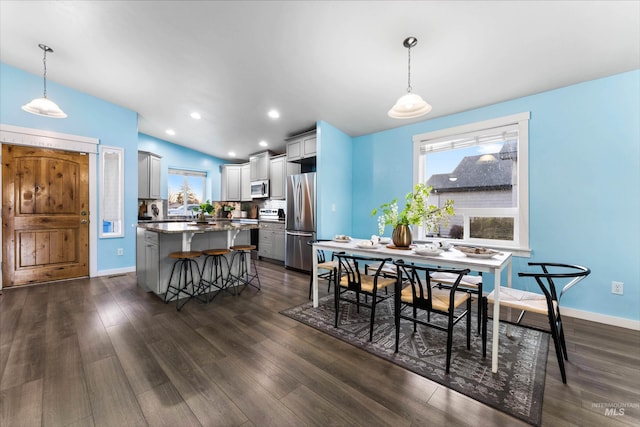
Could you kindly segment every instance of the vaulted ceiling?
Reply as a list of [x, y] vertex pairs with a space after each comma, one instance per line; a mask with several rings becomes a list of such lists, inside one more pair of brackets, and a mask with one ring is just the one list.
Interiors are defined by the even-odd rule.
[[[202, 1], [1, 1], [0, 6], [0, 61], [37, 75], [42, 75], [42, 42], [55, 50], [47, 57], [48, 79], [138, 112], [141, 132], [228, 160], [233, 150], [239, 159], [264, 149], [257, 144], [263, 139], [273, 151], [284, 152], [284, 138], [312, 128], [317, 120], [325, 120], [353, 137], [640, 68], [640, 1]], [[408, 36], [418, 37], [418, 45], [411, 50], [412, 89], [434, 106], [430, 115], [407, 121], [388, 118], [387, 111], [407, 89], [407, 51], [401, 43]], [[275, 121], [266, 115], [270, 109], [277, 109], [282, 116]], [[199, 121], [189, 117], [194, 110], [202, 115]], [[56, 100], [55, 91], [48, 91], [49, 98]], [[35, 95], [25, 93], [25, 104]], [[175, 137], [164, 133], [173, 128]]]

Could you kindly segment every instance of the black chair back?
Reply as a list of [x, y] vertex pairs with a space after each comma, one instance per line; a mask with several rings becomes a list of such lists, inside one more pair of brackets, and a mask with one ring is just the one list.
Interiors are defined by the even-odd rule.
[[337, 276], [339, 278], [346, 278], [348, 284], [347, 289], [358, 292], [362, 292], [362, 278], [360, 270], [361, 264], [370, 263], [374, 263], [378, 264], [375, 273], [368, 276], [373, 276], [373, 293], [376, 293], [378, 278], [383, 276], [381, 272], [386, 262], [391, 262], [391, 258], [374, 258], [356, 255], [349, 255], [343, 252], [334, 254], [338, 261]]
[[[553, 302], [558, 303], [561, 296], [567, 291], [590, 274], [590, 269], [582, 266], [569, 264], [541, 262], [531, 262], [527, 265], [541, 267], [542, 272], [519, 272], [518, 277], [530, 277], [534, 278], [545, 296], [549, 312], [555, 312]], [[559, 295], [557, 292], [554, 279], [571, 279], [562, 289]]]
[[438, 272], [456, 274], [456, 279], [450, 287], [449, 304], [450, 309], [453, 310], [454, 306], [455, 293], [464, 275], [469, 274], [470, 269], [457, 269], [425, 266], [405, 263], [402, 259], [394, 262], [397, 267], [398, 273], [398, 279], [402, 284], [407, 283], [411, 286], [413, 298], [413, 304], [416, 308], [433, 311], [432, 302], [432, 282], [431, 273]]
[[[322, 263], [326, 262], [326, 258], [325, 254], [323, 250], [317, 250], [317, 261], [318, 263]], [[317, 242], [330, 241], [329, 239], [313, 239], [307, 241], [307, 245], [312, 246], [313, 246], [313, 244]]]

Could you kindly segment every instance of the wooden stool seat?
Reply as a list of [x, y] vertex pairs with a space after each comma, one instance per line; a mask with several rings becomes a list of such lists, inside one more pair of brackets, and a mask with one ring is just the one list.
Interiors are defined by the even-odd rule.
[[240, 251], [251, 251], [256, 249], [256, 246], [254, 245], [235, 245], [230, 247], [231, 250]]
[[177, 259], [193, 259], [197, 258], [202, 255], [202, 252], [198, 251], [181, 251], [177, 252], [173, 252], [168, 255], [170, 258]]
[[225, 255], [230, 253], [231, 252], [229, 249], [223, 248], [217, 248], [213, 249], [209, 249], [202, 251], [202, 254], [208, 256]]

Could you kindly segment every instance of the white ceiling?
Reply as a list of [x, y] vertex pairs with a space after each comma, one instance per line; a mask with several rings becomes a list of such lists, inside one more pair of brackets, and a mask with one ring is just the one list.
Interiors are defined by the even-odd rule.
[[[47, 79], [139, 112], [139, 131], [228, 160], [229, 150], [246, 159], [250, 153], [261, 151], [258, 141], [266, 140], [273, 151], [284, 152], [284, 138], [313, 127], [317, 120], [325, 120], [353, 137], [640, 68], [640, 1], [630, 1], [297, 1], [0, 1], [0, 61], [38, 75], [42, 75], [42, 53], [37, 43], [49, 44], [55, 52], [47, 56]], [[410, 34], [420, 40], [411, 53], [413, 90], [434, 106], [426, 117], [405, 121], [388, 118], [387, 112], [407, 87], [407, 51], [401, 43]], [[279, 121], [270, 120], [265, 113], [273, 107], [282, 112]], [[41, 94], [41, 85], [25, 96], [25, 103]], [[202, 113], [200, 122], [189, 117], [192, 110]], [[48, 96], [56, 102], [55, 90], [48, 90]], [[175, 129], [175, 137], [165, 134], [167, 128]], [[72, 106], [60, 105], [63, 110], [72, 111]]]

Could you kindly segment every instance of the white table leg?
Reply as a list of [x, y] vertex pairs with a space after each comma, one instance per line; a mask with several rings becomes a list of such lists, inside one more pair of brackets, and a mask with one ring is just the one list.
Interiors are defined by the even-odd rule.
[[313, 307], [318, 307], [319, 304], [318, 299], [318, 283], [317, 264], [318, 266], [317, 257], [317, 249], [314, 244], [312, 247], [312, 259], [313, 267], [311, 272], [312, 276], [312, 289]]
[[[492, 350], [492, 372], [497, 374], [498, 368], [498, 359], [499, 337], [499, 326], [500, 306], [499, 308], [500, 291], [501, 271], [496, 271], [494, 274], [494, 297], [493, 320], [493, 327]], [[510, 263], [509, 264], [509, 271], [511, 270]]]

